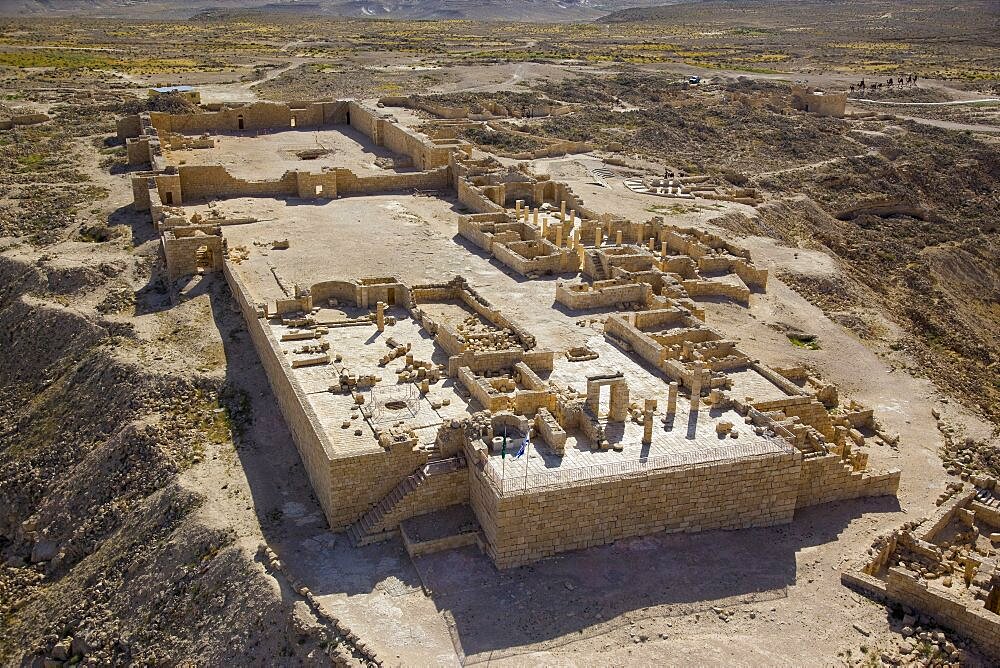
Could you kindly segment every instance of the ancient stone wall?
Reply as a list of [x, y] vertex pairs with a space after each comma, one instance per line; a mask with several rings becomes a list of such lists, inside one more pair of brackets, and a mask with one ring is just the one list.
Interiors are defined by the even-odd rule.
[[258, 310], [249, 293], [227, 263], [223, 264], [223, 273], [240, 308], [261, 363], [302, 460], [314, 492], [331, 527], [343, 528], [354, 518], [347, 518], [334, 501], [331, 486], [331, 463], [326, 453], [332, 447], [319, 425], [319, 419], [303, 400], [304, 394], [295, 379], [286, 368], [279, 344], [264, 321], [258, 317]]
[[368, 531], [374, 533], [396, 529], [401, 522], [412, 517], [443, 509], [453, 505], [469, 502], [469, 482], [468, 473], [464, 467], [449, 472], [429, 474], [412, 492], [408, 494], [389, 512], [384, 515], [381, 521]]
[[893, 567], [888, 570], [886, 585], [886, 595], [892, 599], [913, 608], [938, 620], [944, 625], [976, 641], [978, 645], [996, 661], [1000, 661], [1000, 615], [980, 607], [981, 603], [977, 601], [972, 605], [968, 605], [945, 588], [938, 586], [931, 592], [929, 582], [917, 580], [903, 569]]
[[[298, 193], [296, 172], [289, 171], [276, 180], [251, 181], [234, 177], [222, 166], [213, 165], [205, 166], [183, 165], [178, 167], [181, 195], [184, 202], [194, 202], [203, 200], [233, 197], [295, 197]], [[165, 177], [158, 177], [158, 182]], [[173, 203], [180, 204], [181, 200]]]
[[142, 132], [142, 124], [139, 114], [135, 114], [122, 117], [116, 120], [116, 124], [117, 138], [123, 142], [130, 138], [134, 138], [139, 137]]
[[895, 496], [899, 485], [900, 471], [896, 469], [883, 473], [877, 474], [855, 471], [836, 454], [808, 456], [803, 460], [796, 498], [796, 508], [806, 507], [819, 504], [842, 500], [866, 497]]
[[645, 304], [651, 289], [650, 285], [645, 283], [621, 283], [612, 280], [604, 282], [596, 282], [591, 285], [587, 284], [571, 285], [557, 283], [556, 290], [556, 302], [564, 305], [573, 310], [580, 310], [604, 308], [626, 303], [636, 303]]
[[[161, 238], [161, 243], [167, 267], [168, 279], [172, 281], [183, 276], [187, 276], [193, 274], [200, 268], [213, 271], [221, 271], [224, 260], [223, 237], [213, 234], [200, 234], [196, 236], [177, 236], [173, 230], [164, 234]], [[203, 258], [204, 264], [199, 263], [199, 257]]]
[[675, 468], [602, 480], [589, 484], [547, 489], [500, 497], [483, 475], [470, 466], [470, 499], [487, 540], [489, 552], [499, 569], [531, 562], [560, 552], [609, 543], [621, 538], [662, 531], [683, 532], [765, 526], [790, 522], [794, 512], [800, 460], [798, 453], [789, 452], [688, 468]]
[[159, 133], [172, 132], [182, 134], [199, 134], [209, 132], [229, 132], [252, 131], [313, 127], [344, 122], [347, 102], [330, 102], [298, 103], [298, 108], [293, 108], [288, 104], [268, 102], [259, 102], [235, 108], [224, 108], [219, 111], [187, 114], [174, 114], [155, 112], [149, 114], [152, 125]]

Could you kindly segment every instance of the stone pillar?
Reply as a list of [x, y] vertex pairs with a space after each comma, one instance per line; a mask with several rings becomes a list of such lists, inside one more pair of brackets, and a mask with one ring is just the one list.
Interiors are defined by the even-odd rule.
[[[543, 220], [541, 224], [540, 231], [542, 238], [545, 238], [547, 235], [547, 220]], [[537, 225], [537, 216], [535, 222]]]
[[555, 246], [562, 248], [562, 241], [563, 227], [561, 224], [556, 226], [555, 235]]
[[560, 221], [565, 223], [566, 213], [566, 203], [563, 199], [560, 203]]
[[533, 222], [536, 227], [539, 223], [539, 208], [535, 206], [533, 213]]
[[423, 394], [428, 394], [430, 389], [429, 386], [429, 381], [426, 377], [421, 381], [420, 388], [420, 392]]
[[576, 214], [575, 210], [570, 210], [568, 217], [570, 223], [574, 225], [575, 225], [575, 222]]
[[651, 253], [654, 249], [654, 238], [649, 238], [648, 241], [648, 249]]
[[675, 414], [676, 410], [678, 390], [678, 382], [669, 382], [668, 398], [667, 413], [671, 415]]
[[379, 332], [384, 332], [385, 328], [385, 309], [386, 305], [383, 301], [378, 301], [376, 307], [376, 322], [377, 328]]
[[596, 383], [592, 383], [588, 382], [586, 400], [586, 404], [596, 418], [599, 414], [600, 390], [601, 386]]
[[644, 403], [643, 422], [644, 431], [642, 441], [643, 445], [650, 445], [652, 441], [653, 419], [654, 412], [656, 408], [656, 399], [646, 399]]
[[602, 229], [599, 225], [595, 231], [595, 243], [594, 241], [595, 248], [600, 248], [602, 244], [603, 237], [603, 233]]
[[667, 255], [667, 243], [665, 242], [661, 242], [661, 259], [666, 259]]
[[608, 417], [609, 421], [624, 422], [628, 416], [629, 389], [626, 383], [622, 380], [611, 385], [610, 396], [609, 415]]
[[579, 270], [583, 269], [585, 262], [584, 263], [585, 253], [585, 249], [583, 245], [577, 242], [575, 246], [579, 260]]
[[702, 387], [703, 362], [699, 361], [695, 361], [693, 375], [691, 393], [691, 411], [693, 412], [699, 409], [701, 391]]
[[616, 232], [616, 238], [615, 245], [619, 247], [622, 246], [622, 231], [620, 230]]
[[524, 204], [524, 200], [518, 199], [515, 203], [515, 212], [517, 217], [521, 217], [522, 208]]

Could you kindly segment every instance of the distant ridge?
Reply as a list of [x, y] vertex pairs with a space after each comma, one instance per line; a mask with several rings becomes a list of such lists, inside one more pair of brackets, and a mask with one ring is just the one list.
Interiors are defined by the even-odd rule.
[[664, 4], [662, 0], [311, 0], [304, 1], [283, 0], [58, 0], [0, 0], [0, 15], [11, 16], [63, 17], [80, 16], [103, 18], [181, 20], [196, 17], [203, 19], [222, 18], [244, 12], [271, 14], [278, 16], [303, 15], [355, 18], [417, 20], [464, 20], [548, 22], [591, 21], [629, 7]]

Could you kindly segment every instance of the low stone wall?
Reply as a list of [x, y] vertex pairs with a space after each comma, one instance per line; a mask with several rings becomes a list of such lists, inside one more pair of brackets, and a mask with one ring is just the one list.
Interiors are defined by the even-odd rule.
[[176, 205], [209, 199], [240, 197], [298, 197], [306, 199], [322, 198], [328, 199], [343, 195], [372, 194], [410, 190], [442, 190], [448, 187], [450, 180], [447, 167], [441, 167], [430, 171], [399, 173], [371, 176], [358, 176], [350, 170], [341, 168], [316, 174], [302, 171], [287, 171], [278, 179], [252, 181], [232, 176], [225, 167], [216, 165], [199, 166], [182, 164], [177, 171], [177, 175], [164, 174], [155, 177], [162, 197], [167, 190], [174, 192], [172, 204]]
[[803, 459], [796, 498], [795, 507], [799, 508], [837, 501], [864, 497], [895, 496], [898, 490], [901, 472], [897, 469], [877, 474], [853, 470], [836, 454], [819, 455]]
[[507, 568], [531, 562], [560, 552], [609, 543], [625, 537], [644, 535], [659, 531], [684, 532], [766, 526], [790, 522], [794, 512], [801, 457], [796, 451], [688, 468], [667, 469], [596, 481], [591, 484], [554, 488], [500, 497], [485, 476], [471, 467], [470, 499], [487, 540], [489, 553], [499, 568]]
[[902, 569], [894, 567], [889, 569], [886, 582], [886, 596], [893, 600], [909, 606], [938, 620], [941, 624], [975, 640], [978, 646], [991, 656], [995, 661], [1000, 661], [1000, 615], [979, 607], [968, 606], [953, 594], [943, 587], [935, 587], [933, 592], [929, 591], [929, 582], [919, 581]]
[[606, 308], [626, 303], [645, 303], [651, 291], [651, 285], [644, 283], [632, 283], [618, 284], [614, 282], [607, 284], [598, 282], [591, 285], [573, 286], [557, 283], [555, 301], [573, 310], [582, 310], [602, 308]]

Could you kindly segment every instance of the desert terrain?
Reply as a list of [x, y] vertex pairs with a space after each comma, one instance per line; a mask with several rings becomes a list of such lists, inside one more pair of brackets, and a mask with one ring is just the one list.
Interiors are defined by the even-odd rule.
[[[1000, 15], [991, 2], [709, 2], [631, 9], [620, 3], [517, 4], [510, 15], [480, 17], [465, 3], [397, 3], [387, 20], [338, 9], [200, 7], [181, 17], [159, 6], [138, 17], [109, 2], [95, 12], [54, 16], [36, 3], [0, 3], [0, 120], [12, 119], [0, 133], [0, 650], [2, 665], [843, 665], [996, 665], [977, 640], [910, 606], [876, 601], [841, 583], [881, 537], [936, 513], [941, 497], [1000, 476]], [[474, 545], [412, 558], [400, 537], [358, 547], [345, 531], [332, 532], [234, 292], [220, 271], [170, 277], [161, 232], [136, 205], [133, 179], [149, 170], [131, 163], [115, 121], [138, 113], [194, 114], [243, 105], [349, 99], [386, 115], [402, 128], [466, 146], [494, 169], [544, 175], [567, 186], [594, 212], [708, 232], [747, 250], [769, 279], [743, 303], [711, 297], [695, 300], [708, 324], [757, 363], [803, 369], [874, 412], [888, 438], [865, 435], [868, 465], [900, 471], [897, 495], [861, 497], [797, 509], [789, 524], [691, 533], [653, 532], [502, 569]], [[553, 303], [557, 282], [578, 280], [577, 272], [525, 277], [458, 235], [457, 219], [470, 213], [454, 190], [411, 189], [315, 202], [294, 198], [218, 197], [183, 205], [184, 218], [253, 217], [253, 223], [222, 228], [231, 268], [254, 295], [272, 303], [317, 280], [392, 277], [409, 286], [460, 277], [552, 349], [588, 348], [664, 405], [667, 385], [605, 336], [608, 318], [627, 307], [575, 314]], [[219, 164], [244, 180], [276, 179], [299, 167], [375, 176], [416, 174], [416, 168], [359, 132], [340, 126], [251, 133], [211, 131], [212, 150], [191, 144], [164, 150], [171, 169]], [[847, 96], [845, 113], [833, 117], [791, 108], [792, 85]], [[709, 185], [685, 199], [660, 196], [645, 186], [673, 175]], [[431, 358], [430, 339], [397, 306], [389, 314]], [[493, 111], [457, 124], [427, 110], [431, 106]], [[151, 87], [196, 89], [204, 110], [179, 94], [149, 95]], [[356, 336], [349, 355], [371, 343]], [[541, 104], [559, 113], [522, 113]]]

